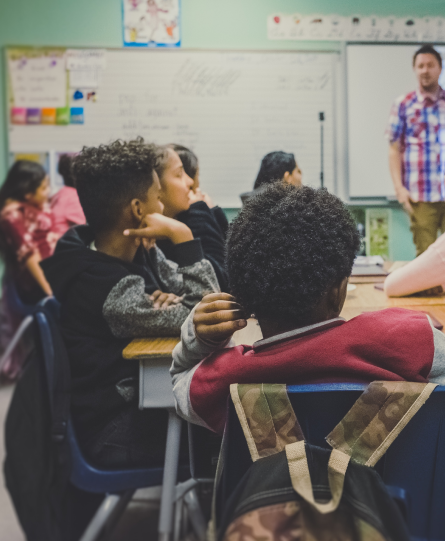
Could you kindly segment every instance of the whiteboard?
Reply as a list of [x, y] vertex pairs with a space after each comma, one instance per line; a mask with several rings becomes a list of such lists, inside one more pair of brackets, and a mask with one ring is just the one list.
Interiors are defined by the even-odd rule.
[[9, 125], [9, 147], [12, 152], [62, 152], [77, 152], [85, 145], [97, 145], [121, 138], [126, 140], [140, 136], [148, 141], [160, 144], [176, 143], [191, 147], [199, 157], [201, 186], [218, 205], [228, 208], [240, 206], [239, 194], [252, 189], [262, 157], [270, 151], [281, 150], [294, 153], [303, 173], [303, 183], [319, 187], [320, 179], [320, 139], [319, 112], [325, 112], [324, 144], [325, 185], [332, 190], [334, 186], [334, 80], [336, 53], [171, 51], [109, 50], [96, 103], [70, 103], [84, 108], [85, 125], [43, 126]]
[[[412, 56], [419, 46], [415, 45], [347, 45], [347, 81], [348, 129], [349, 197], [396, 197], [389, 171], [388, 158], [388, 142], [384, 136], [391, 107], [396, 98], [417, 88], [417, 81], [412, 68]], [[444, 48], [437, 48], [443, 56]], [[442, 87], [444, 74], [443, 71], [441, 81]]]

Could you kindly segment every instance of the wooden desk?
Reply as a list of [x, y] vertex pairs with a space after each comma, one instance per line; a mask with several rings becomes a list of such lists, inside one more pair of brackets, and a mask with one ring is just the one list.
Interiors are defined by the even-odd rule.
[[426, 297], [396, 297], [388, 298], [383, 291], [375, 289], [373, 284], [357, 284], [354, 291], [348, 292], [344, 307], [342, 311], [341, 316], [348, 320], [364, 312], [380, 310], [385, 308], [394, 307], [400, 307], [408, 309], [429, 312], [441, 322], [445, 326], [445, 295]]

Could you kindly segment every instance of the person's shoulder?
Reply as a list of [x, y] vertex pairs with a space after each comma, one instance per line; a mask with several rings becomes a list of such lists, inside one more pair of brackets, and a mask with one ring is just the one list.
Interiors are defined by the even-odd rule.
[[408, 93], [398, 96], [394, 102], [394, 105], [399, 106], [408, 106], [418, 101], [418, 98], [417, 91], [412, 91]]
[[371, 335], [380, 336], [382, 341], [389, 340], [394, 340], [400, 337], [404, 340], [407, 338], [415, 340], [418, 333], [432, 332], [427, 314], [421, 311], [409, 310], [404, 308], [394, 307], [371, 312], [366, 312], [350, 320], [346, 326], [356, 326], [363, 334], [364, 338], [366, 334]]

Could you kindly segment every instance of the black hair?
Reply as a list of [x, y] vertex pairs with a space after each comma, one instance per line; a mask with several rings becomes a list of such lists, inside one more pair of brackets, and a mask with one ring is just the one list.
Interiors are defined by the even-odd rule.
[[360, 247], [360, 239], [354, 220], [345, 204], [325, 189], [316, 189], [309, 187], [297, 187], [284, 183], [275, 183], [248, 201], [230, 226], [227, 243], [227, 266], [231, 291], [248, 314], [289, 323], [304, 324], [313, 309], [331, 287], [350, 275], [354, 259]]
[[286, 172], [292, 173], [297, 166], [294, 154], [281, 151], [276, 151], [266, 154], [262, 160], [260, 168], [253, 188], [256, 189], [283, 179]]
[[135, 198], [144, 199], [153, 181], [153, 173], [157, 164], [160, 148], [153, 144], [146, 144], [142, 138], [131, 141], [127, 142], [118, 140], [108, 145], [101, 145], [97, 147], [84, 147], [81, 152], [73, 160], [73, 172], [79, 197], [87, 222], [95, 232], [113, 228], [124, 208]]
[[27, 160], [18, 160], [12, 165], [0, 190], [0, 209], [4, 207], [5, 203], [9, 199], [20, 201], [26, 201], [25, 195], [35, 193], [42, 183], [47, 174], [44, 168], [39, 163]]
[[66, 154], [62, 154], [59, 158], [58, 169], [58, 173], [62, 176], [65, 186], [71, 187], [75, 187], [75, 181], [72, 169], [72, 156]]
[[413, 66], [415, 66], [416, 59], [419, 54], [430, 54], [434, 56], [437, 60], [441, 68], [442, 66], [442, 58], [440, 54], [432, 45], [426, 44], [421, 47], [414, 53], [413, 58]]
[[194, 179], [198, 171], [199, 165], [198, 159], [196, 155], [193, 151], [186, 147], [181, 145], [175, 144], [170, 144], [169, 148], [173, 149], [179, 156], [183, 165], [185, 173], [191, 178]]

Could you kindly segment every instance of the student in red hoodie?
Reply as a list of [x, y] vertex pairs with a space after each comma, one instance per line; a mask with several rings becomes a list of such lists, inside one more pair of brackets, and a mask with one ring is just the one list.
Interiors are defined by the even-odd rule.
[[[248, 202], [229, 228], [227, 248], [227, 265], [230, 287], [234, 296], [222, 293], [207, 295], [183, 323], [181, 341], [174, 351], [171, 371], [178, 412], [188, 420], [220, 432], [224, 429], [227, 397], [231, 383], [275, 383], [298, 384], [322, 382], [368, 382], [376, 380], [402, 380], [445, 384], [445, 335], [434, 328], [425, 314], [397, 308], [364, 313], [349, 321], [339, 317], [346, 297], [348, 279], [360, 241], [355, 224], [346, 206], [336, 197], [323, 190], [277, 183]], [[230, 347], [232, 333], [246, 326], [245, 317], [251, 314], [257, 318], [264, 338], [251, 346]]]

